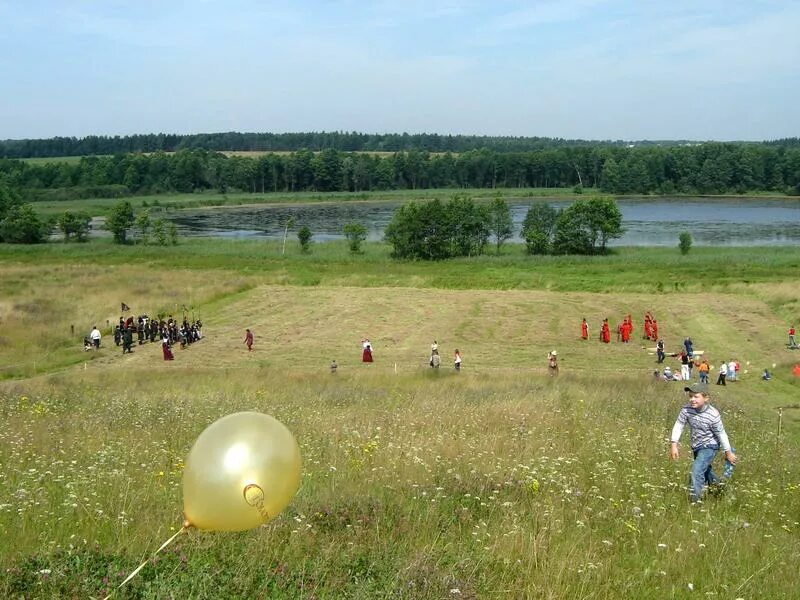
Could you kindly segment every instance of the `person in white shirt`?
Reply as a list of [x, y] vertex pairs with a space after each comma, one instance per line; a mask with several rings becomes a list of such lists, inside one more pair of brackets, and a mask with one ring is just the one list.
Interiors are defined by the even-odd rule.
[[101, 338], [101, 334], [97, 327], [93, 325], [93, 328], [90, 334], [90, 339], [91, 339], [95, 349], [99, 349], [100, 345]]
[[735, 360], [731, 359], [727, 366], [727, 372], [726, 381], [736, 381], [736, 364]]
[[728, 372], [728, 368], [727, 364], [723, 361], [720, 366], [718, 378], [715, 385], [721, 385], [726, 386], [726, 377]]

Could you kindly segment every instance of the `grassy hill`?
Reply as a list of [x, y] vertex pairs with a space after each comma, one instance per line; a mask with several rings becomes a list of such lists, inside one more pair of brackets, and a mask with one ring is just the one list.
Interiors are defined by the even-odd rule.
[[[118, 597], [519, 598], [793, 597], [800, 556], [796, 542], [800, 524], [800, 411], [784, 410], [779, 437], [777, 407], [795, 404], [800, 386], [790, 370], [800, 355], [785, 348], [785, 329], [797, 315], [797, 250], [696, 249], [683, 260], [675, 250], [624, 249], [612, 257], [527, 259], [517, 254], [432, 264], [392, 262], [381, 245], [368, 245], [366, 255], [350, 257], [339, 244], [316, 245], [310, 256], [272, 243], [196, 241], [173, 248], [121, 248], [105, 243], [0, 249], [0, 365], [0, 566], [0, 593], [5, 597], [101, 597], [180, 527], [182, 463], [198, 434], [217, 417], [244, 409], [271, 413], [293, 430], [304, 456], [302, 487], [289, 509], [263, 528], [239, 534], [190, 531], [138, 575]], [[712, 391], [742, 461], [726, 494], [689, 507], [684, 488], [691, 460], [668, 461], [668, 432], [685, 398], [681, 384], [652, 381], [655, 359], [639, 339], [644, 310], [655, 312], [670, 351], [688, 334], [713, 362], [736, 357], [748, 371], [740, 382]], [[124, 357], [106, 333], [100, 352], [82, 352], [81, 339], [91, 326], [116, 322], [121, 300], [138, 313], [170, 312], [203, 318], [205, 338], [164, 362], [158, 344], [145, 344]], [[580, 319], [587, 317], [594, 338], [603, 316], [615, 323], [630, 312], [637, 328], [631, 345], [579, 340]], [[554, 348], [560, 353], [561, 373], [556, 379], [546, 376], [546, 354]], [[439, 372], [427, 367], [428, 349], [435, 338], [445, 359]], [[360, 339], [369, 336], [375, 348], [375, 364], [360, 363]], [[456, 346], [464, 355], [464, 370], [456, 374], [449, 361]], [[246, 326], [256, 333], [255, 350], [249, 354], [243, 342]], [[758, 373], [774, 363], [775, 381], [762, 382]], [[327, 371], [333, 358], [341, 365], [336, 376]]]

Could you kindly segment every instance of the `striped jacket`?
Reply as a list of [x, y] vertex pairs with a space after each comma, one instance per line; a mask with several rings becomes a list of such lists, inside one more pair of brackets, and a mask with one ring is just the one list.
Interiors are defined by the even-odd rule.
[[701, 411], [687, 404], [681, 410], [673, 427], [670, 440], [674, 443], [678, 442], [685, 426], [688, 422], [691, 429], [691, 448], [696, 449], [703, 446], [720, 446], [725, 451], [729, 451], [731, 447], [718, 410], [709, 404], [705, 405]]

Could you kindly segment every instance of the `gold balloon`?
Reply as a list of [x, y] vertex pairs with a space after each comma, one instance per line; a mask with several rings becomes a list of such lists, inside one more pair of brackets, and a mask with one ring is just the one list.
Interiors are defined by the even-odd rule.
[[239, 412], [219, 419], [204, 430], [195, 442], [188, 456], [183, 476], [184, 514], [188, 523], [199, 529], [225, 531], [244, 531], [266, 523], [278, 515], [289, 503], [297, 491], [300, 481], [301, 459], [299, 448], [291, 432], [273, 417], [258, 412]]

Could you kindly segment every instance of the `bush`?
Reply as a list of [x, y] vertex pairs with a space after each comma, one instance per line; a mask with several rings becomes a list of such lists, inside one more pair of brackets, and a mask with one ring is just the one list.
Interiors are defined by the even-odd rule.
[[83, 212], [73, 213], [70, 211], [65, 211], [56, 221], [56, 225], [63, 234], [65, 242], [69, 242], [71, 237], [74, 236], [74, 239], [79, 242], [85, 242], [89, 233], [91, 218], [87, 213]]
[[301, 249], [302, 252], [308, 252], [310, 248], [312, 233], [310, 229], [307, 225], [303, 225], [299, 230], [297, 234]]
[[679, 234], [679, 247], [682, 255], [687, 255], [690, 250], [692, 246], [693, 241], [690, 232], [684, 231]]
[[366, 227], [360, 223], [349, 223], [344, 226], [344, 233], [349, 245], [349, 248], [352, 253], [361, 253], [361, 244], [366, 239], [367, 233]]
[[547, 203], [536, 202], [530, 207], [526, 215], [521, 232], [526, 244], [526, 249], [529, 254], [547, 254], [551, 249], [553, 232], [560, 213], [561, 212]]
[[481, 255], [489, 237], [489, 209], [485, 206], [477, 206], [469, 197], [457, 195], [445, 205], [439, 199], [428, 202], [410, 202], [397, 209], [390, 223], [385, 230], [385, 240], [393, 245], [392, 255], [396, 258], [413, 259], [436, 260], [457, 256]]
[[121, 201], [114, 205], [106, 222], [106, 228], [112, 232], [115, 242], [121, 244], [127, 243], [127, 231], [134, 223], [134, 211], [129, 201]]
[[41, 220], [29, 203], [11, 207], [6, 211], [5, 216], [0, 222], [0, 241], [10, 243], [23, 243], [30, 244], [43, 242], [48, 232], [48, 225]]

